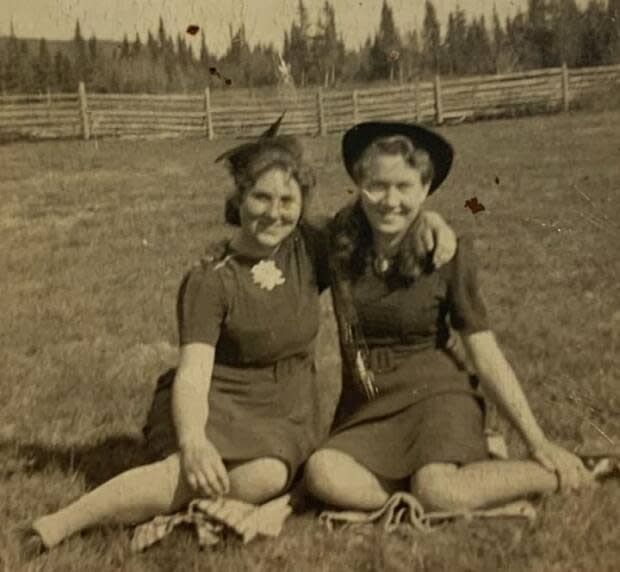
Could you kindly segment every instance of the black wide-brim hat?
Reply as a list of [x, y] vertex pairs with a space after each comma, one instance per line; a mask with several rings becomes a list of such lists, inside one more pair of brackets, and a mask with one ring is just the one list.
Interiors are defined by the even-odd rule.
[[354, 172], [354, 166], [361, 157], [365, 149], [374, 141], [379, 138], [400, 135], [408, 137], [416, 148], [421, 148], [427, 151], [433, 163], [434, 175], [429, 188], [429, 194], [438, 188], [447, 176], [451, 168], [454, 156], [453, 147], [443, 137], [432, 131], [417, 124], [396, 122], [366, 122], [355, 125], [345, 133], [342, 142], [342, 150], [343, 160], [348, 173], [355, 181]]

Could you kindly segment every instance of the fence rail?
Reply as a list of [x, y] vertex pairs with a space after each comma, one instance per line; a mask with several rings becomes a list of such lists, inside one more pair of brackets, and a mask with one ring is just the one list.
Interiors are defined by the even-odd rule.
[[420, 81], [408, 84], [343, 90], [289, 90], [280, 94], [258, 97], [244, 91], [221, 91], [187, 95], [177, 94], [156, 95], [140, 94], [88, 94], [82, 82], [76, 93], [10, 95], [0, 96], [0, 136], [60, 137], [169, 136], [198, 135], [211, 139], [221, 136], [253, 136], [265, 129], [284, 109], [288, 112], [282, 127], [284, 132], [302, 134], [324, 134], [341, 131], [360, 121], [378, 119], [406, 120], [437, 124], [528, 112], [568, 110], [577, 99], [596, 96], [602, 90], [620, 90], [620, 65], [569, 70], [565, 67], [489, 76], [481, 76], [452, 79], [436, 77], [434, 81]]

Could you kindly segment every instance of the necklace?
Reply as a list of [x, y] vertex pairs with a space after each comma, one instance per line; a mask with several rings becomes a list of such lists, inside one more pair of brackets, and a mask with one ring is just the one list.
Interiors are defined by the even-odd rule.
[[373, 269], [378, 275], [382, 275], [386, 273], [390, 268], [392, 263], [392, 259], [382, 256], [374, 256], [372, 263]]

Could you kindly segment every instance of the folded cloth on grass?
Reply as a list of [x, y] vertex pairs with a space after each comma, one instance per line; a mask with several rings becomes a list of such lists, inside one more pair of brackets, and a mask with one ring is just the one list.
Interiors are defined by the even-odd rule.
[[536, 516], [536, 511], [530, 502], [523, 500], [513, 502], [491, 509], [463, 511], [431, 512], [425, 513], [419, 501], [412, 494], [405, 492], [395, 492], [380, 509], [371, 512], [361, 511], [324, 511], [319, 515], [319, 519], [330, 531], [337, 525], [367, 524], [380, 522], [386, 532], [392, 532], [400, 526], [412, 526], [416, 529], [423, 532], [430, 532], [436, 524], [449, 520], [460, 518], [468, 520], [475, 518], [522, 518], [532, 522]]
[[275, 537], [279, 535], [284, 522], [291, 512], [290, 495], [285, 495], [259, 506], [228, 498], [202, 499], [193, 500], [185, 511], [163, 516], [157, 516], [152, 520], [136, 527], [131, 543], [131, 550], [138, 553], [156, 543], [172, 532], [175, 528], [183, 524], [193, 526], [196, 532], [200, 548], [216, 545], [227, 533], [233, 531], [245, 544], [260, 535]]
[[582, 448], [576, 453], [581, 459], [584, 464], [591, 472], [594, 478], [600, 482], [613, 478], [620, 478], [620, 447], [613, 447], [611, 448], [598, 449], [592, 448]]

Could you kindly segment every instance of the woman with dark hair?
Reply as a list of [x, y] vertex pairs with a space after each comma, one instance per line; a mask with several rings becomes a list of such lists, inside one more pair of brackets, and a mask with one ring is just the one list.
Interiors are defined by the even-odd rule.
[[[368, 510], [380, 508], [394, 490], [406, 485], [427, 509], [464, 510], [494, 505], [533, 493], [549, 493], [561, 488], [574, 488], [592, 480], [580, 459], [547, 439], [535, 419], [517, 379], [495, 341], [481, 294], [471, 242], [460, 238], [454, 258], [438, 270], [412, 248], [415, 225], [425, 198], [439, 187], [452, 167], [453, 149], [440, 135], [416, 125], [393, 123], [363, 123], [349, 130], [343, 138], [344, 163], [359, 189], [356, 202], [337, 214], [331, 228], [330, 247], [333, 294], [345, 361], [343, 390], [332, 435], [306, 463], [305, 477], [309, 491], [324, 502], [340, 507]], [[526, 440], [533, 460], [490, 460], [483, 431], [484, 404], [475, 384], [479, 383]], [[450, 326], [458, 331], [477, 375], [471, 376], [456, 364], [448, 348]]]
[[[145, 429], [146, 442], [154, 462], [122, 473], [60, 511], [34, 520], [30, 539], [49, 549], [77, 531], [102, 523], [136, 524], [159, 514], [174, 512], [194, 498], [226, 496], [252, 503], [262, 503], [284, 492], [320, 439], [314, 347], [319, 325], [319, 294], [329, 283], [325, 234], [307, 224], [306, 214], [314, 179], [296, 138], [276, 135], [278, 123], [258, 140], [236, 147], [217, 159], [226, 159], [235, 183], [235, 192], [226, 202], [226, 221], [239, 227], [235, 237], [216, 246], [211, 255], [191, 270], [182, 282], [178, 303], [180, 354], [178, 368], [160, 378]], [[435, 230], [433, 237], [451, 257], [452, 232], [433, 214], [416, 235], [422, 244], [428, 232]]]

